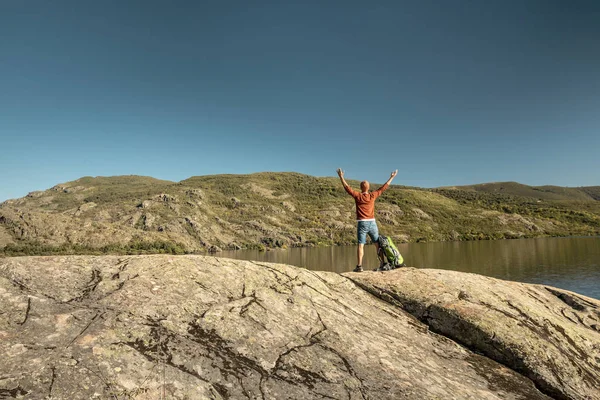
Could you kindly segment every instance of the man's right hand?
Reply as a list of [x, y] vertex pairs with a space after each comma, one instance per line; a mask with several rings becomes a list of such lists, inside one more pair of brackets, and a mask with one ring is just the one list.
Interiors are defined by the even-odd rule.
[[390, 178], [394, 178], [397, 174], [398, 170], [397, 169], [391, 173]]
[[344, 174], [344, 171], [340, 168], [338, 168], [337, 171], [338, 176], [341, 178], [343, 178]]

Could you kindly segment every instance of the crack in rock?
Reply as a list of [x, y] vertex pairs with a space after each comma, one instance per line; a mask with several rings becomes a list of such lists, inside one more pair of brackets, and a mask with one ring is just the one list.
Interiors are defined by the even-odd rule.
[[56, 377], [56, 366], [52, 366], [51, 368], [51, 372], [52, 372], [50, 385], [49, 387], [48, 398], [52, 399], [52, 393]]
[[78, 296], [67, 301], [66, 303], [79, 302], [89, 297], [91, 293], [95, 291], [98, 286], [102, 281], [102, 275], [99, 269], [93, 269], [91, 279], [86, 284], [81, 294]]
[[[373, 284], [367, 284], [348, 278], [359, 287], [371, 293], [375, 296], [387, 302], [392, 298], [398, 302], [404, 310], [412, 314], [419, 320], [427, 325], [432, 332], [444, 336], [474, 352], [485, 356], [499, 363], [532, 380], [534, 384], [541, 392], [558, 400], [569, 399], [563, 390], [566, 384], [562, 378], [561, 367], [557, 365], [555, 359], [547, 359], [544, 364], [557, 382], [555, 383], [539, 374], [535, 366], [530, 365], [526, 354], [519, 349], [502, 342], [497, 339], [495, 332], [490, 335], [475, 323], [465, 320], [457, 312], [437, 304], [431, 304], [426, 307], [419, 303], [404, 297], [399, 293], [379, 287]], [[594, 387], [600, 387], [600, 377], [591, 375], [588, 370], [595, 367], [587, 361], [588, 356], [573, 340], [562, 327], [548, 320], [541, 323], [529, 315], [509, 300], [497, 297], [515, 313], [502, 309], [483, 301], [475, 303], [499, 313], [512, 320], [518, 320], [525, 328], [530, 330], [537, 336], [545, 340], [546, 345], [565, 355], [565, 360], [573, 365], [583, 378]], [[558, 335], [566, 340], [570, 346], [565, 349], [552, 340], [553, 334], [552, 330]], [[575, 305], [575, 301], [571, 296], [564, 297], [560, 299]], [[581, 310], [580, 304], [574, 306], [570, 304], [573, 308]], [[582, 368], [578, 363], [586, 364], [587, 369]]]
[[24, 318], [22, 322], [18, 323], [20, 325], [24, 325], [28, 319], [30, 313], [31, 307], [31, 297], [28, 297], [28, 301], [27, 306], [25, 313]]
[[25, 390], [25, 389], [20, 386], [20, 385], [13, 389], [0, 389], [0, 399], [8, 399], [10, 398], [15, 399], [24, 396], [28, 395], [30, 392]]
[[80, 333], [73, 338], [66, 347], [70, 347], [78, 338], [82, 336], [93, 323], [98, 317], [102, 318], [105, 313], [103, 311], [102, 313], [98, 311], [85, 327], [80, 331]]

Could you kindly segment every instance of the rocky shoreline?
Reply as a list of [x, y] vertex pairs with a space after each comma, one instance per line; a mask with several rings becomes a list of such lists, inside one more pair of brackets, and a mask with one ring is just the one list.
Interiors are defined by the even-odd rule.
[[194, 256], [85, 256], [0, 258], [0, 398], [55, 399], [326, 399], [600, 399], [600, 301], [555, 288], [504, 281], [472, 274], [407, 268], [384, 273], [371, 272], [338, 274], [312, 271], [285, 265]]

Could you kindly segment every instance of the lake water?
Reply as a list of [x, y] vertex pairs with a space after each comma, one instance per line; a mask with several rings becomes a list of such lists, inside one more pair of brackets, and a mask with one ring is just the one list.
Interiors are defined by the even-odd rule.
[[[600, 237], [571, 237], [569, 238], [547, 238], [489, 241], [420, 243], [399, 244], [398, 247], [408, 267], [446, 269], [480, 274], [507, 280], [550, 285], [600, 299]], [[290, 264], [317, 271], [346, 272], [350, 271], [356, 266], [356, 246], [335, 246], [326, 248], [295, 248], [262, 252], [255, 250], [225, 251], [216, 255], [220, 257]], [[374, 245], [366, 245], [363, 265], [365, 269], [372, 269], [378, 266]]]

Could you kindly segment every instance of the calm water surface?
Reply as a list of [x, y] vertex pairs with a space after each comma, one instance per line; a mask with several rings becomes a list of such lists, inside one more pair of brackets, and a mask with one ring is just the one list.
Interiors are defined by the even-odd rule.
[[[407, 265], [411, 267], [445, 269], [475, 273], [508, 280], [544, 284], [566, 289], [592, 297], [600, 299], [600, 237], [573, 237], [571, 238], [548, 238], [490, 241], [421, 243], [400, 244], [398, 247], [404, 258]], [[313, 270], [339, 272], [346, 272], [352, 270], [356, 264], [356, 246], [337, 246], [326, 248], [296, 248], [263, 252], [253, 250], [227, 251], [217, 254], [221, 257], [290, 264]], [[364, 267], [372, 269], [378, 266], [378, 262], [373, 244], [365, 247]]]

